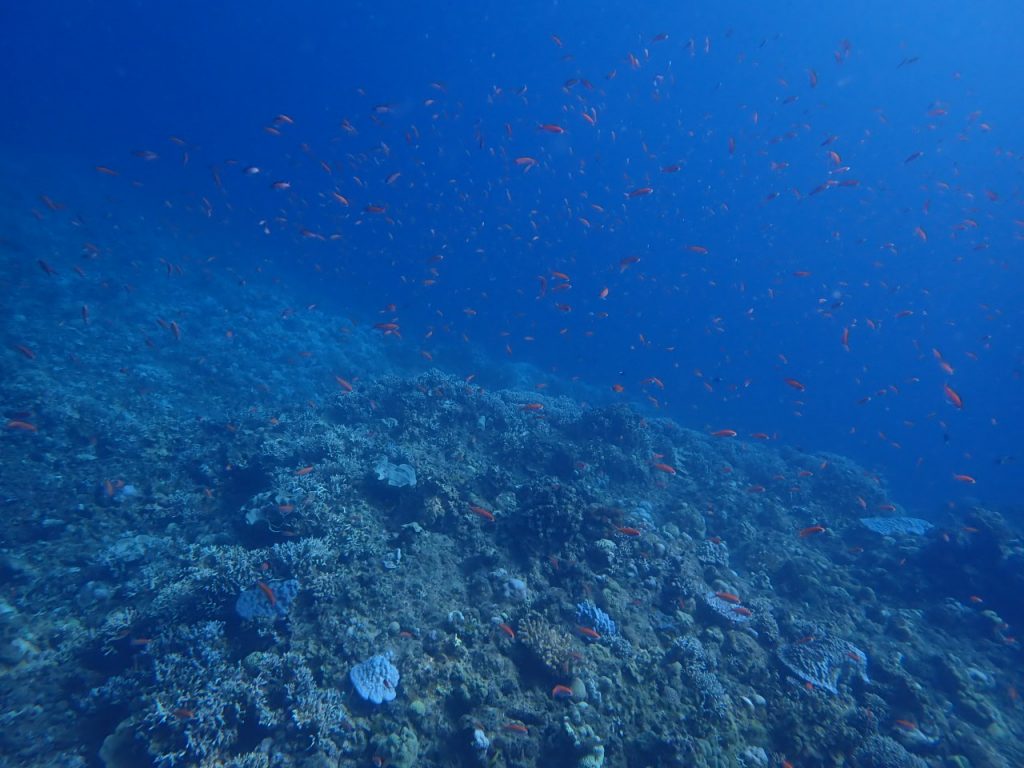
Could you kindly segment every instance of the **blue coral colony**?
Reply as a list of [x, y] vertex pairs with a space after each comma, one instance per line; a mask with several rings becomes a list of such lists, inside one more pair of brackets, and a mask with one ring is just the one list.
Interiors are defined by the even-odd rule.
[[[678, 10], [589, 8], [590, 27], [557, 4], [518, 8], [503, 24], [468, 6], [455, 26], [424, 18], [405, 33], [367, 7], [310, 14], [299, 46], [285, 6], [252, 3], [258, 28], [182, 27], [147, 3], [128, 13], [141, 28], [170, 30], [150, 43], [164, 62], [170, 40], [187, 40], [209, 89], [232, 81], [231, 113], [206, 113], [176, 74], [129, 45], [126, 22], [90, 5], [56, 27], [25, 3], [0, 33], [24, 77], [85, 71], [150, 106], [55, 120], [80, 99], [12, 94], [1, 152], [0, 262], [7, 276], [1, 369], [0, 763], [33, 768], [622, 767], [1012, 768], [1024, 765], [1021, 642], [1024, 545], [1011, 432], [1019, 440], [1020, 399], [1004, 395], [1020, 371], [1021, 185], [1024, 127], [957, 39], [907, 23], [894, 39], [835, 5], [810, 28], [852, 27], [824, 43], [784, 11]], [[247, 49], [250, 34], [279, 40], [273, 56]], [[279, 88], [300, 70], [323, 87]], [[71, 64], [60, 49], [89, 44]], [[32, 141], [50, 134], [52, 157]]]

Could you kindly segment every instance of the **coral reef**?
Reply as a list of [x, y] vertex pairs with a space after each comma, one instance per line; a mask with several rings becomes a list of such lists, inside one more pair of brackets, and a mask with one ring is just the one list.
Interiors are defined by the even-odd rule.
[[352, 667], [350, 674], [350, 678], [357, 693], [364, 699], [374, 704], [378, 704], [395, 699], [400, 675], [398, 670], [386, 655], [376, 655]]
[[[859, 766], [1012, 765], [1024, 732], [1014, 686], [1013, 601], [973, 603], [966, 594], [999, 595], [974, 562], [1000, 563], [1009, 584], [1019, 548], [1005, 521], [979, 511], [969, 534], [888, 519], [867, 530], [854, 500], [878, 498], [877, 484], [848, 460], [714, 440], [622, 405], [586, 408], [565, 397], [480, 387], [436, 370], [417, 375], [361, 377], [351, 391], [321, 393], [318, 407], [268, 404], [247, 410], [220, 404], [231, 430], [197, 419], [163, 419], [158, 427], [103, 415], [103, 427], [126, 435], [123, 449], [104, 439], [106, 453], [72, 469], [90, 482], [66, 482], [42, 452], [18, 479], [31, 485], [40, 503], [8, 507], [9, 538], [0, 565], [10, 588], [0, 605], [4, 753], [22, 765], [43, 767], [56, 750], [79, 764], [115, 766], [462, 765], [693, 766], [854, 764]], [[956, 574], [957, 585], [932, 588], [936, 563]], [[813, 462], [815, 490], [790, 478]], [[827, 519], [829, 532], [801, 539], [801, 528]], [[59, 696], [71, 697], [73, 714], [47, 708]], [[651, 468], [652, 455], [662, 456], [675, 475]], [[145, 482], [147, 462], [167, 469]]]

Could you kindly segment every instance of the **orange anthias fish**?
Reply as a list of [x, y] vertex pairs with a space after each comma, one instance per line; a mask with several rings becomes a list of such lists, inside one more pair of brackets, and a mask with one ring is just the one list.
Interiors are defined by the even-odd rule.
[[276, 596], [273, 590], [269, 585], [262, 581], [256, 583], [258, 587], [267, 598], [271, 606], [272, 607], [276, 606], [277, 600]]
[[951, 387], [948, 384], [944, 384], [944, 394], [949, 402], [958, 409], [963, 409], [963, 401], [960, 395]]
[[497, 517], [489, 510], [477, 505], [470, 505], [470, 511], [490, 522], [495, 522]]

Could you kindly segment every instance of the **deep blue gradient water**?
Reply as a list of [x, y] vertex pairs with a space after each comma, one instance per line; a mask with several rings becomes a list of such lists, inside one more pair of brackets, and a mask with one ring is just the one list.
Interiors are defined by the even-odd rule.
[[[8, 179], [46, 215], [40, 194], [75, 209], [113, 274], [135, 261], [168, 257], [157, 244], [174, 237], [183, 259], [270, 282], [282, 307], [316, 304], [329, 315], [399, 323], [404, 341], [468, 376], [467, 345], [498, 361], [523, 362], [590, 386], [588, 398], [632, 400], [698, 429], [761, 433], [784, 444], [849, 455], [888, 479], [896, 501], [921, 514], [974, 500], [1014, 505], [1020, 500], [1024, 302], [1023, 114], [1019, 94], [1024, 6], [1010, 2], [698, 4], [482, 3], [456, 7], [392, 3], [186, 3], [50, 3], [7, 5], [0, 13], [5, 87], [0, 149], [20, 174]], [[126, 228], [152, 235], [153, 253], [126, 252], [115, 245]], [[31, 290], [39, 270], [29, 258], [17, 290]], [[80, 255], [58, 252], [49, 260], [66, 271]]]

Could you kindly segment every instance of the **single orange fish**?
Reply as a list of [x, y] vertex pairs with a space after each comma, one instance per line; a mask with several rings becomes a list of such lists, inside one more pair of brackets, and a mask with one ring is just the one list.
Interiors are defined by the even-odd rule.
[[495, 522], [497, 517], [489, 510], [480, 506], [474, 505], [469, 506], [470, 511], [490, 522]]
[[269, 585], [262, 581], [257, 582], [257, 586], [264, 594], [267, 598], [272, 608], [275, 607], [277, 602], [276, 596], [273, 590]]
[[297, 476], [304, 476], [309, 474], [314, 471], [314, 466], [310, 465], [299, 469], [293, 473]]
[[729, 592], [719, 591], [720, 592], [715, 592], [715, 596], [724, 601], [736, 604], [740, 603], [741, 601], [738, 595]]
[[826, 531], [826, 528], [820, 525], [812, 525], [801, 530], [798, 534], [800, 538], [806, 538], [813, 535], [822, 533]]
[[964, 474], [953, 474], [953, 479], [959, 482], [967, 484], [976, 484], [976, 479], [970, 475]]
[[653, 468], [661, 472], [668, 474], [673, 475], [677, 474], [677, 470], [669, 464], [663, 463], [653, 463]]
[[734, 437], [738, 434], [735, 430], [729, 429], [723, 429], [711, 433], [713, 437], [725, 438], [728, 437]]
[[960, 395], [951, 387], [947, 383], [944, 386], [944, 393], [948, 401], [958, 409], [963, 409], [963, 401]]
[[594, 640], [599, 640], [602, 635], [592, 628], [581, 625], [577, 625], [576, 630], [577, 632], [587, 638]]

